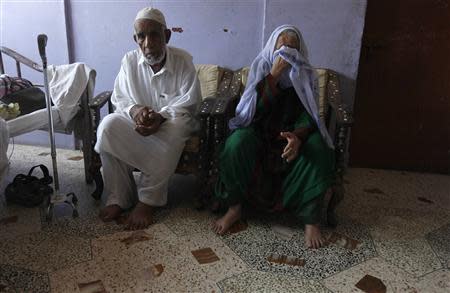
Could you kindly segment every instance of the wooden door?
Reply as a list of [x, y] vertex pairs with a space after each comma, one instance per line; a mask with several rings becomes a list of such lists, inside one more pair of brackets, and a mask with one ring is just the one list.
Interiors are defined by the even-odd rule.
[[450, 0], [369, 0], [367, 9], [354, 109], [355, 124], [352, 130], [350, 145], [350, 166], [407, 170], [446, 173], [450, 173]]

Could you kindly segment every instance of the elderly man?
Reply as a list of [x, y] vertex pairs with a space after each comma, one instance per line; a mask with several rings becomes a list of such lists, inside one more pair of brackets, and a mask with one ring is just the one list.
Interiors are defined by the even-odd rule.
[[283, 210], [292, 210], [305, 226], [305, 244], [311, 248], [318, 248], [324, 243], [319, 228], [321, 206], [324, 195], [333, 182], [335, 173], [333, 143], [319, 116], [316, 98], [314, 70], [308, 62], [307, 50], [299, 30], [291, 25], [283, 25], [274, 30], [263, 50], [252, 63], [246, 88], [236, 110], [236, 116], [230, 120], [229, 126], [233, 132], [228, 138], [220, 155], [219, 176], [215, 191], [216, 199], [228, 208], [226, 214], [214, 223], [213, 228], [218, 234], [224, 234], [241, 216], [241, 208], [244, 203], [273, 212]]
[[[97, 143], [95, 147], [101, 158], [105, 185], [108, 195], [106, 206], [100, 213], [100, 217], [105, 221], [116, 219], [123, 211], [134, 207], [126, 221], [127, 228], [134, 230], [147, 228], [152, 223], [152, 207], [165, 205], [167, 201], [168, 183], [169, 178], [174, 172], [185, 143], [196, 126], [193, 116], [200, 101], [200, 89], [191, 55], [180, 49], [167, 46], [171, 33], [167, 28], [164, 15], [156, 8], [145, 8], [138, 12], [134, 24], [134, 39], [140, 48], [129, 52], [123, 58], [120, 71], [116, 79], [111, 99], [116, 112], [106, 116], [99, 126]], [[142, 171], [137, 187], [131, 172], [136, 168]]]

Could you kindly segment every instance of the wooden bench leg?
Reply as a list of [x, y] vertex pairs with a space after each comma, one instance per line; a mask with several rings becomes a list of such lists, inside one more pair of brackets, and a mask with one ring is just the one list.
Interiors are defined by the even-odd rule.
[[336, 183], [332, 188], [332, 192], [330, 200], [328, 204], [327, 211], [327, 223], [329, 227], [335, 228], [336, 227], [338, 223], [336, 214], [335, 210], [337, 206], [343, 199], [345, 190], [344, 189], [342, 176], [341, 178], [337, 178], [337, 182]]
[[84, 165], [85, 176], [85, 180], [87, 184], [91, 184], [93, 181], [93, 175], [91, 171], [92, 167], [93, 158], [93, 149], [91, 148], [91, 144], [90, 133], [86, 132], [87, 133], [83, 133], [82, 149], [83, 153]]
[[94, 148], [97, 140], [97, 130], [100, 123], [100, 109], [101, 108], [97, 107], [92, 111], [93, 115], [92, 120], [93, 122], [91, 135], [92, 135], [91, 141], [89, 145], [91, 161], [89, 170], [92, 177], [95, 183], [96, 187], [95, 191], [90, 195], [96, 200], [100, 200], [103, 192], [104, 186], [102, 175], [100, 171], [102, 165], [101, 160], [99, 154], [96, 153]]
[[95, 182], [96, 188], [92, 194], [90, 195], [96, 200], [100, 200], [103, 192], [104, 186], [102, 175], [100, 171], [101, 165], [101, 161], [99, 156], [96, 152], [93, 155], [93, 160], [92, 165], [90, 171]]

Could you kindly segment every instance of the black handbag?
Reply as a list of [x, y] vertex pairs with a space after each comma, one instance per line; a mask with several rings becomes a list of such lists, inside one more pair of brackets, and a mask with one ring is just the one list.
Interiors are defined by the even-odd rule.
[[45, 95], [43, 91], [36, 87], [29, 87], [6, 95], [0, 99], [3, 103], [7, 104], [14, 103], [18, 103], [20, 107], [20, 116], [28, 114], [38, 110], [46, 108]]
[[[40, 164], [32, 167], [27, 175], [23, 174], [19, 174], [15, 176], [14, 181], [7, 185], [5, 192], [5, 197], [8, 204], [12, 203], [20, 205], [27, 207], [33, 207], [41, 204], [46, 196], [50, 195], [53, 191], [53, 188], [49, 185], [53, 182], [53, 178], [49, 174], [48, 168], [44, 165]], [[32, 175], [33, 171], [39, 166], [44, 176], [40, 179]]]

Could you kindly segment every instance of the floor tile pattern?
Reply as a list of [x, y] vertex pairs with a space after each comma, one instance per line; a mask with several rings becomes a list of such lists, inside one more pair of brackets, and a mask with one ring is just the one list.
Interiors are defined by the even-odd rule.
[[[62, 209], [51, 223], [46, 222], [41, 208], [25, 208], [5, 204], [4, 197], [0, 198], [0, 292], [89, 292], [96, 286], [108, 292], [349, 292], [362, 292], [354, 286], [367, 274], [381, 280], [389, 292], [420, 292], [433, 293], [450, 292], [450, 176], [397, 171], [349, 168], [345, 177], [346, 196], [338, 209], [339, 226], [334, 230], [323, 227], [324, 238], [334, 236], [332, 243], [318, 250], [304, 249], [304, 231], [295, 218], [288, 214], [267, 214], [245, 211], [245, 223], [235, 233], [219, 236], [211, 232], [211, 223], [220, 215], [193, 209], [191, 200], [195, 193], [195, 182], [191, 176], [175, 176], [170, 181], [168, 207], [155, 209], [155, 224], [142, 231], [126, 231], [124, 225], [101, 222], [97, 215], [105, 200], [95, 202], [89, 195], [95, 187], [84, 183], [83, 161], [69, 159], [80, 155], [80, 151], [58, 150], [58, 163], [62, 192], [75, 192], [79, 200], [78, 206], [80, 217], [72, 220], [69, 210]], [[5, 181], [1, 183], [0, 190], [19, 173], [26, 173], [32, 166], [41, 163], [52, 166], [48, 148], [16, 145], [11, 158], [11, 165]], [[208, 263], [198, 262], [192, 251], [208, 252]], [[275, 257], [289, 261], [282, 264], [272, 261]]]

